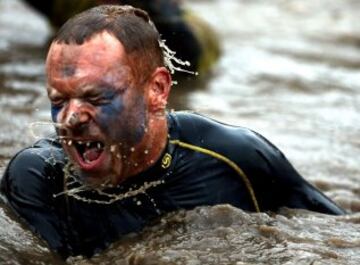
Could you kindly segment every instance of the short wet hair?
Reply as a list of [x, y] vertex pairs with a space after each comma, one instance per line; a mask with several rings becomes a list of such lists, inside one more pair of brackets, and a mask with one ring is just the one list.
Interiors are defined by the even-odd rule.
[[127, 5], [100, 5], [87, 10], [78, 14], [71, 18], [62, 26], [54, 37], [53, 41], [58, 43], [73, 44], [81, 45], [85, 42], [89, 40], [96, 34], [105, 31], [115, 36], [122, 44], [130, 60], [134, 76], [140, 78], [137, 80], [146, 79], [153, 72], [156, 67], [164, 66], [164, 55], [159, 43], [160, 39], [159, 33], [146, 11]]

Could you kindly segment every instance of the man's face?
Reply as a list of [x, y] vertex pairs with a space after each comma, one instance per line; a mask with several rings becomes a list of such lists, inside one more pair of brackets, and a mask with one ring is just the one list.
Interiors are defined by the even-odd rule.
[[108, 33], [104, 32], [95, 35], [88, 41], [81, 45], [70, 45], [53, 43], [50, 49], [47, 60], [47, 78], [48, 94], [52, 107], [51, 111], [53, 121], [58, 123], [58, 133], [65, 151], [83, 178], [95, 181], [109, 179], [116, 183], [128, 164], [127, 158], [142, 140], [147, 129], [147, 98], [143, 88], [139, 86], [132, 76], [130, 68], [126, 62], [126, 57], [123, 45], [114, 37]]

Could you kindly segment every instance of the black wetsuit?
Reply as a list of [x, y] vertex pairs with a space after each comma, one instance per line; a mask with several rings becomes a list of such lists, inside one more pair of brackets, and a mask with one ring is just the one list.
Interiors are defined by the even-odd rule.
[[105, 201], [102, 195], [92, 191], [79, 192], [80, 197], [93, 202], [86, 202], [72, 196], [59, 195], [64, 189], [64, 176], [63, 169], [66, 158], [60, 144], [55, 141], [41, 140], [32, 147], [19, 152], [11, 161], [2, 180], [2, 191], [6, 196], [11, 207], [38, 233], [46, 240], [51, 247], [63, 256], [83, 254], [89, 256], [105, 248], [125, 234], [140, 230], [151, 221], [162, 214], [179, 209], [191, 209], [197, 206], [228, 203], [248, 211], [274, 211], [283, 206], [294, 208], [302, 208], [330, 214], [344, 214], [342, 210], [300, 176], [280, 151], [260, 135], [246, 128], [225, 125], [200, 115], [188, 113], [172, 113], [168, 115], [169, 129], [169, 142], [159, 161], [146, 171], [129, 179], [117, 187], [105, 189], [105, 192], [112, 194], [123, 194], [129, 190], [136, 191], [145, 185], [146, 191], [118, 200], [110, 204], [94, 203], [94, 200]]

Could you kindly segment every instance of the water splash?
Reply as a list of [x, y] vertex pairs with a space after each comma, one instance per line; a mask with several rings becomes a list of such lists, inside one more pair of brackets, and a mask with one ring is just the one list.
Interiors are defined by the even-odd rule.
[[45, 137], [36, 133], [35, 128], [43, 126], [53, 126], [50, 128], [62, 128], [63, 126], [63, 124], [61, 123], [57, 123], [49, 121], [34, 121], [36, 122], [32, 122], [28, 124], [29, 131], [32, 137], [36, 139], [41, 139]]
[[[101, 183], [95, 186], [89, 184], [82, 180], [80, 176], [76, 172], [76, 167], [70, 162], [68, 162], [63, 169], [64, 173], [64, 191], [53, 195], [54, 198], [64, 195], [71, 197], [77, 200], [89, 203], [103, 204], [108, 205], [118, 201], [133, 197], [136, 198], [137, 195], [142, 194], [146, 195], [153, 204], [156, 210], [159, 211], [156, 206], [156, 204], [153, 199], [146, 192], [147, 190], [163, 184], [166, 182], [163, 180], [158, 180], [149, 182], [145, 182], [139, 187], [133, 184], [127, 191], [115, 193], [106, 190], [114, 188], [114, 185], [110, 183], [110, 180], [108, 179]], [[104, 199], [93, 199], [81, 194], [89, 191], [94, 192]], [[118, 185], [117, 188], [118, 188], [122, 185]]]
[[[182, 72], [191, 74], [197, 76], [199, 72], [192, 71], [182, 68], [182, 66], [188, 67], [190, 66], [190, 62], [186, 61], [184, 61], [176, 57], [176, 52], [171, 50], [165, 43], [165, 40], [159, 40], [159, 45], [163, 52], [164, 56], [165, 66], [170, 70], [171, 74], [173, 74], [177, 71], [178, 72]], [[173, 84], [177, 84], [177, 82], [173, 80]]]

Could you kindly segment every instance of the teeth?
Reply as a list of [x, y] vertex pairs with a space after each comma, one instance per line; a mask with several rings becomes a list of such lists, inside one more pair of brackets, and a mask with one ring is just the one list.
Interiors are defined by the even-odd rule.
[[110, 152], [113, 152], [111, 153], [115, 152], [116, 148], [116, 146], [115, 145], [111, 145], [110, 148]]
[[99, 149], [101, 149], [101, 144], [99, 142], [97, 145], [98, 150]]
[[78, 144], [82, 145], [84, 143], [82, 141], [78, 141]]
[[90, 147], [90, 144], [92, 143], [88, 142], [86, 144], [87, 147]]
[[69, 140], [67, 144], [69, 145], [67, 146], [71, 146], [72, 144], [72, 140]]
[[133, 152], [135, 151], [135, 148], [133, 147], [131, 147], [130, 151]]

